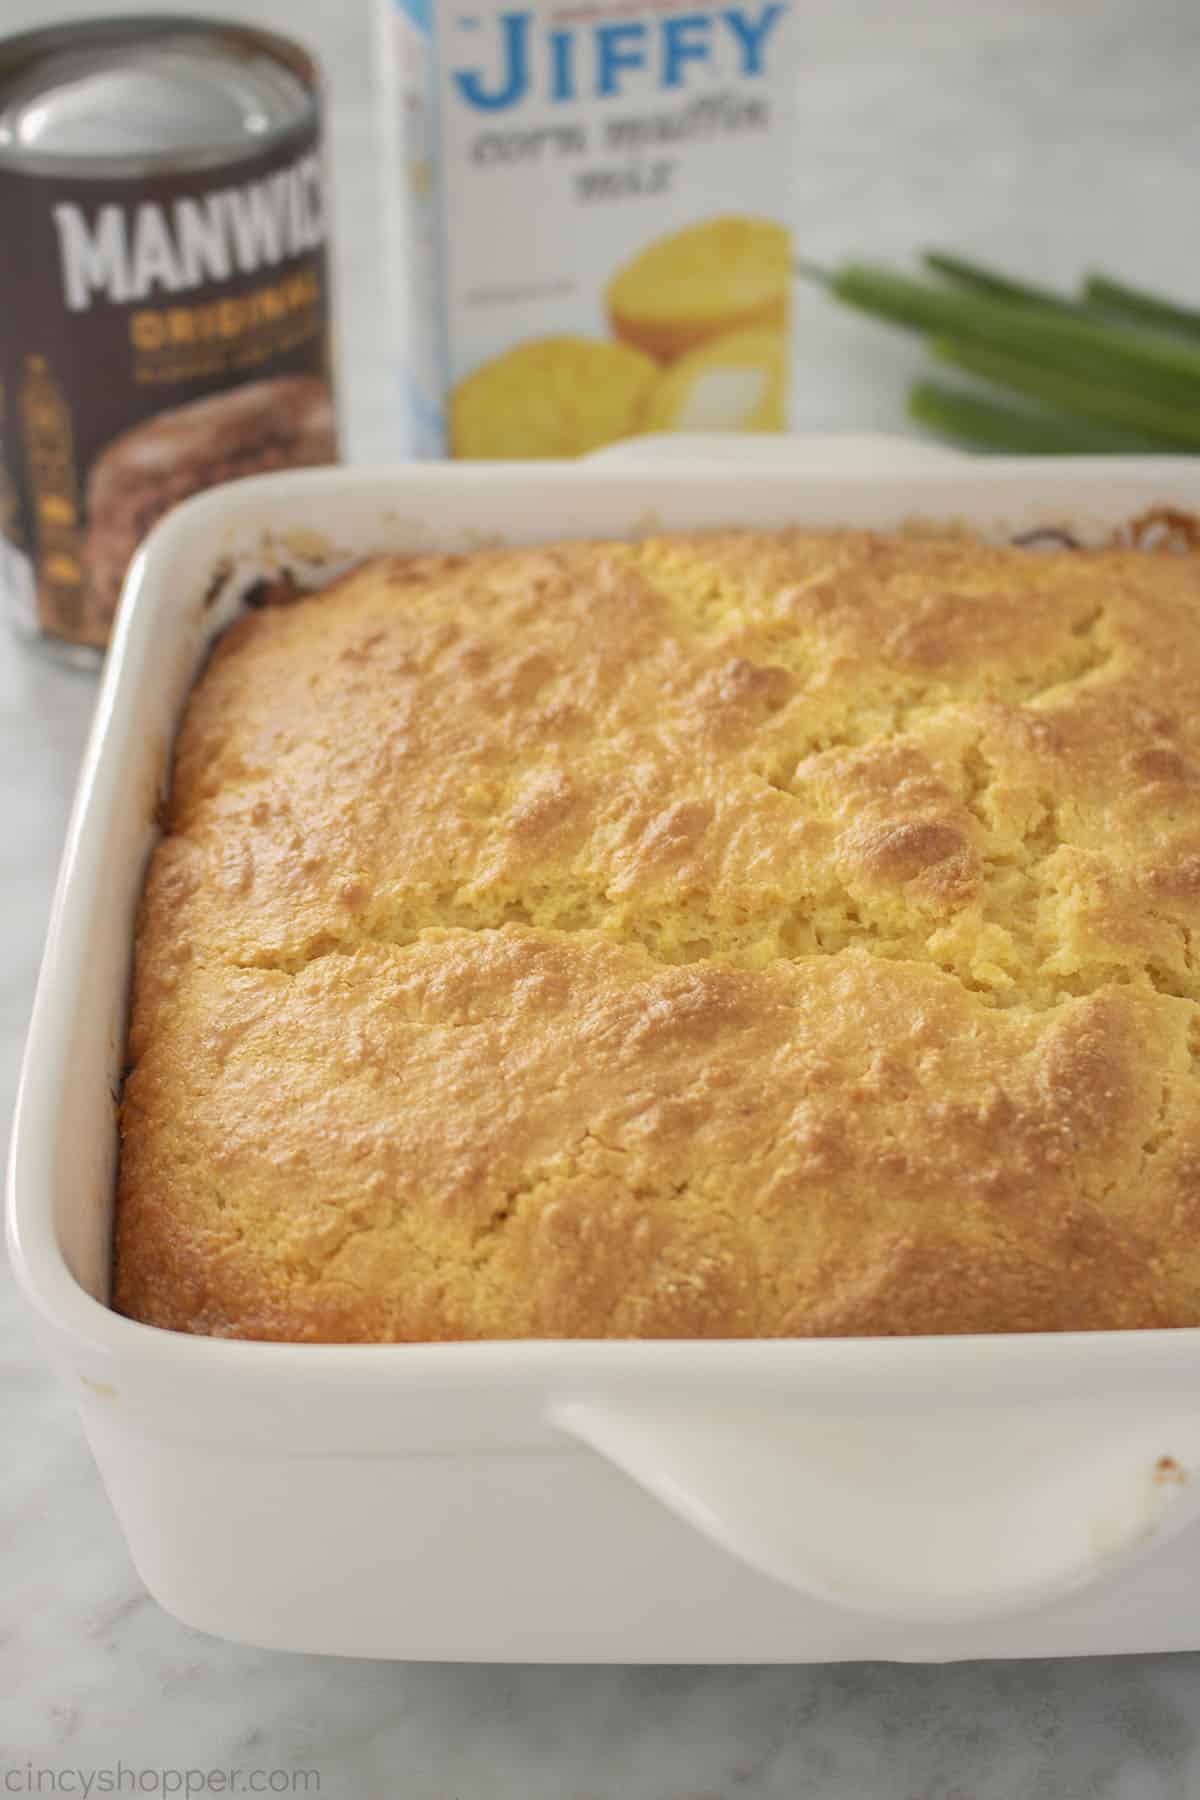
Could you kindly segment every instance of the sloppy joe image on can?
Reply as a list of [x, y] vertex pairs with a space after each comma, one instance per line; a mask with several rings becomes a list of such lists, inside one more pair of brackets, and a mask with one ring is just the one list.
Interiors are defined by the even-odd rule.
[[188, 17], [142, 16], [80, 22], [0, 40], [0, 242], [10, 249], [0, 325], [0, 586], [14, 621], [77, 660], [94, 660], [108, 640], [127, 566], [144, 534], [173, 503], [205, 487], [256, 472], [337, 460], [338, 442], [332, 377], [318, 71], [305, 49], [273, 33]]

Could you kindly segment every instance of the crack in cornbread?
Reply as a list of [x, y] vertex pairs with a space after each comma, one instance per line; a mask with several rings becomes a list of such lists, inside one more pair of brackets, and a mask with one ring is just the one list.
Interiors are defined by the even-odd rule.
[[934, 536], [729, 532], [372, 562], [319, 595], [243, 618], [218, 643], [181, 728], [164, 836], [151, 863], [139, 922], [117, 1215], [115, 1305], [153, 1324], [236, 1337], [379, 1341], [520, 1336], [756, 1336], [1128, 1327], [1200, 1323], [1200, 979], [1192, 946], [1200, 911], [1200, 573], [1195, 558], [1122, 551], [1034, 554]]

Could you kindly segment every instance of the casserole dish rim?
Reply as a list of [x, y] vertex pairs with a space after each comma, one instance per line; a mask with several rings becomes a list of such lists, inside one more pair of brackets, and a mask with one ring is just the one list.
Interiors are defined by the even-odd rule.
[[[60, 1103], [69, 1090], [72, 1008], [87, 979], [94, 878], [102, 860], [101, 826], [118, 805], [137, 699], [154, 661], [159, 607], [175, 608], [174, 658], [193, 671], [213, 618], [236, 600], [236, 565], [212, 614], [212, 577], [235, 541], [261, 531], [263, 567], [307, 561], [296, 519], [390, 507], [396, 533], [405, 528], [396, 506], [419, 508], [449, 492], [457, 503], [552, 508], [556, 496], [589, 495], [638, 529], [655, 506], [670, 515], [679, 492], [724, 509], [711, 523], [736, 522], [736, 489], [728, 465], [738, 446], [660, 447], [639, 463], [636, 444], [586, 465], [426, 465], [292, 472], [251, 478], [187, 501], [155, 528], [134, 565], [98, 701], [57, 885], [14, 1121], [6, 1213], [13, 1273], [92, 1413], [115, 1396], [136, 1429], [163, 1435], [167, 1408], [189, 1415], [170, 1429], [189, 1442], [213, 1445], [238, 1439], [237, 1417], [264, 1417], [275, 1404], [319, 1403], [327, 1418], [341, 1402], [426, 1404], [432, 1391], [470, 1406], [492, 1393], [527, 1421], [530, 1444], [583, 1439], [661, 1498], [679, 1489], [678, 1469], [658, 1477], [603, 1444], [603, 1407], [667, 1409], [757, 1400], [787, 1410], [800, 1392], [813, 1415], [864, 1417], [889, 1393], [916, 1418], [988, 1403], [1076, 1406], [1077, 1395], [1096, 1385], [1111, 1393], [1114, 1413], [1137, 1408], [1152, 1385], [1166, 1416], [1190, 1403], [1200, 1375], [1200, 1326], [1165, 1330], [857, 1338], [694, 1340], [511, 1340], [426, 1344], [304, 1344], [204, 1337], [155, 1328], [113, 1313], [72, 1267], [54, 1205], [54, 1155], [74, 1117]], [[757, 446], [745, 475], [760, 499], [775, 477], [794, 479], [806, 522], [839, 523], [846, 508], [961, 521], [976, 529], [1029, 511], [1030, 477], [1036, 473], [1039, 518], [1077, 520], [1080, 503], [1097, 519], [1126, 519], [1154, 497], [1200, 508], [1200, 459], [1166, 458], [971, 461], [872, 440], [847, 452], [777, 440], [770, 455]], [[172, 567], [199, 542], [211, 543], [210, 563], [197, 569], [186, 597], [164, 593]], [[335, 533], [311, 554], [332, 573], [350, 552]], [[739, 1549], [733, 1532], [715, 1540], [786, 1581], [791, 1576]], [[170, 766], [166, 738], [153, 750], [161, 773]], [[341, 1455], [332, 1435], [312, 1455]], [[133, 938], [125, 921], [125, 986]], [[151, 795], [141, 794], [147, 845]], [[388, 546], [354, 544], [353, 558]], [[1171, 1528], [1193, 1514], [1190, 1495]], [[1181, 1466], [1200, 1465], [1200, 1444]], [[981, 1611], [969, 1595], [963, 1618]], [[990, 1588], [983, 1611], [998, 1609]], [[887, 1612], [886, 1597], [866, 1610]]]

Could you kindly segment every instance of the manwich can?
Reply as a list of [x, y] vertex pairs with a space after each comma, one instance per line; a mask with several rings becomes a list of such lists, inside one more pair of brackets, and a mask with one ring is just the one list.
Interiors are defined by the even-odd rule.
[[0, 327], [0, 585], [17, 623], [79, 658], [94, 657], [107, 643], [127, 565], [146, 531], [176, 500], [210, 485], [259, 471], [336, 460], [337, 438], [332, 385], [318, 74], [309, 53], [285, 38], [251, 28], [187, 17], [138, 16], [69, 23], [0, 41], [0, 256], [4, 269]]

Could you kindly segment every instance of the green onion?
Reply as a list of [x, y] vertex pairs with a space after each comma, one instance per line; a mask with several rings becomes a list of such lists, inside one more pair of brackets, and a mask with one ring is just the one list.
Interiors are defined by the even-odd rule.
[[1095, 306], [1150, 328], [1177, 332], [1189, 337], [1200, 337], [1200, 311], [1162, 298], [1146, 290], [1130, 287], [1099, 274], [1092, 274], [1086, 278], [1083, 287], [1084, 298]]
[[824, 279], [830, 292], [848, 304], [910, 328], [988, 347], [1056, 371], [1088, 377], [1103, 386], [1125, 388], [1148, 398], [1160, 398], [1176, 409], [1200, 408], [1200, 350], [1120, 325], [972, 294], [960, 294], [870, 265], [849, 262]]
[[1084, 379], [986, 347], [949, 338], [935, 338], [929, 347], [936, 357], [997, 386], [1014, 389], [1056, 410], [1179, 448], [1200, 449], [1200, 399], [1173, 406], [1140, 395], [1129, 389]]
[[1068, 420], [1007, 405], [926, 379], [913, 384], [908, 397], [908, 413], [914, 420], [943, 435], [992, 452], [1020, 454], [1129, 454], [1164, 448], [1160, 443], [1082, 420]]
[[974, 292], [991, 298], [1024, 304], [1035, 304], [1070, 313], [1087, 311], [1081, 302], [1051, 290], [1017, 280], [973, 262], [944, 252], [931, 251], [925, 253], [922, 260], [929, 269]]

